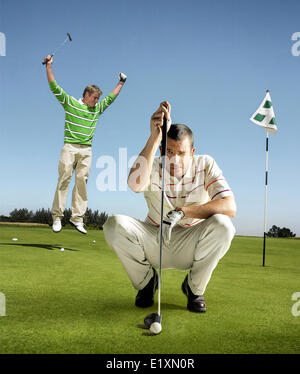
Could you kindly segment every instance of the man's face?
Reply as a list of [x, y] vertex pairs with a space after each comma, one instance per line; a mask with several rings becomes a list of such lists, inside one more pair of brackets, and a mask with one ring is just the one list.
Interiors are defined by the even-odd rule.
[[83, 102], [91, 107], [95, 107], [100, 97], [100, 94], [97, 92], [91, 93], [90, 95], [87, 91], [83, 99]]
[[[167, 137], [167, 147], [166, 156], [167, 154], [166, 163], [166, 167], [169, 172], [171, 176], [174, 176], [179, 179], [183, 177], [186, 172], [192, 158], [194, 154], [195, 148], [191, 148], [191, 143], [188, 136], [179, 141], [176, 141]], [[161, 146], [160, 149], [161, 151]]]

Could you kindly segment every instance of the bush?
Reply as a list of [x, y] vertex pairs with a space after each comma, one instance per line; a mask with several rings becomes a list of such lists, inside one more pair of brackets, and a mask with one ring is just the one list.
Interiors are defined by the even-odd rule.
[[0, 222], [10, 222], [11, 221], [10, 217], [2, 215], [0, 215]]
[[27, 208], [23, 208], [21, 209], [14, 209], [10, 214], [10, 218], [11, 222], [34, 222], [32, 221], [33, 217], [33, 212], [28, 210]]
[[108, 214], [104, 212], [99, 213], [99, 211], [97, 210], [93, 212], [91, 209], [87, 209], [84, 219], [85, 226], [86, 224], [89, 228], [89, 226], [94, 226], [92, 227], [102, 229], [104, 224], [108, 217]]
[[38, 210], [34, 213], [32, 222], [37, 223], [41, 223], [51, 225], [52, 223], [52, 216], [51, 212], [49, 208], [47, 210], [43, 208]]
[[65, 208], [64, 215], [64, 216], [61, 221], [63, 227], [64, 226], [67, 224], [70, 224], [69, 220], [70, 220], [72, 213], [70, 208], [66, 209]]
[[278, 227], [275, 225], [273, 225], [267, 234], [268, 237], [274, 237], [278, 238], [280, 237], [284, 238], [295, 237], [296, 235], [289, 229], [284, 227], [282, 228]]

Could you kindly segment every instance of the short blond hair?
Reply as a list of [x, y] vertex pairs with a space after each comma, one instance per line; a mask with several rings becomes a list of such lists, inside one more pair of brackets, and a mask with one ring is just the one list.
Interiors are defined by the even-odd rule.
[[90, 85], [86, 86], [83, 93], [83, 98], [87, 92], [90, 96], [91, 94], [96, 92], [100, 94], [100, 96], [101, 96], [103, 92], [101, 90], [98, 86], [94, 85]]

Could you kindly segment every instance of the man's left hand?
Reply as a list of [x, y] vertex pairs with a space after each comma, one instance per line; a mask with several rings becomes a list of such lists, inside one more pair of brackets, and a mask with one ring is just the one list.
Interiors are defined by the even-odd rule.
[[120, 72], [122, 73], [119, 73], [119, 78], [120, 82], [125, 83], [127, 78], [127, 77], [124, 73]]
[[[171, 233], [173, 228], [184, 216], [184, 212], [181, 210], [173, 210], [169, 212], [168, 213], [165, 220], [163, 220], [162, 233], [163, 244], [168, 245], [170, 241], [171, 237]], [[158, 242], [159, 242], [160, 229], [158, 232], [158, 238], [157, 236]]]

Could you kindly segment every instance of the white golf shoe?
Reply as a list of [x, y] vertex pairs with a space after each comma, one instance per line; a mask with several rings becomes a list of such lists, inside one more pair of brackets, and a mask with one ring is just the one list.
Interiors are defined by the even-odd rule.
[[55, 220], [53, 223], [52, 228], [55, 233], [57, 233], [61, 231], [62, 229], [61, 221], [59, 220]]
[[80, 233], [85, 234], [87, 234], [87, 232], [84, 227], [84, 223], [82, 222], [74, 222], [70, 219], [69, 221], [73, 227], [74, 226]]

